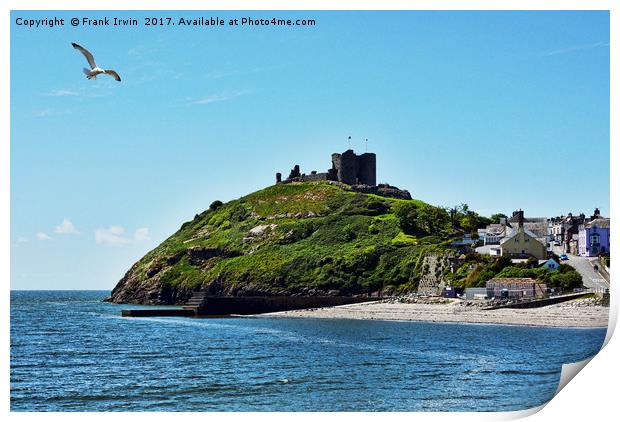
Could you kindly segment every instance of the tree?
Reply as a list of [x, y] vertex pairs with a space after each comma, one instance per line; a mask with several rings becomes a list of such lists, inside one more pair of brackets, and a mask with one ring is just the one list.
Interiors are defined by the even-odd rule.
[[429, 234], [437, 234], [444, 231], [448, 223], [449, 219], [448, 213], [443, 208], [431, 206], [420, 207], [422, 208], [418, 214], [418, 225], [424, 227], [426, 232]]
[[460, 222], [460, 218], [470, 210], [468, 204], [463, 203], [452, 207], [447, 207], [446, 210], [449, 215], [451, 226], [454, 231], [458, 228], [461, 228]]
[[455, 207], [447, 207], [445, 208], [448, 214], [450, 219], [450, 223], [452, 230], [456, 230], [457, 228], [457, 224], [458, 210], [457, 206], [453, 206]]
[[214, 211], [221, 207], [223, 205], [222, 201], [218, 200], [216, 200], [212, 202], [209, 207], [210, 210]]
[[569, 272], [561, 273], [557, 272], [553, 274], [548, 282], [549, 285], [553, 287], [560, 287], [566, 290], [572, 289], [578, 287], [582, 286], [582, 278], [580, 274], [576, 271], [567, 271]]
[[405, 202], [395, 206], [395, 214], [398, 219], [401, 229], [407, 234], [437, 234], [443, 232], [449, 222], [449, 217], [448, 213], [445, 209], [428, 205], [421, 205], [419, 206], [412, 202]]
[[404, 202], [396, 205], [394, 211], [399, 223], [400, 228], [407, 234], [413, 234], [418, 232], [421, 230], [418, 224], [418, 207], [415, 203], [411, 202]]
[[493, 214], [490, 218], [491, 222], [495, 224], [499, 224], [501, 218], [505, 218], [506, 219], [508, 218], [505, 214], [501, 213], [495, 213], [497, 214]]

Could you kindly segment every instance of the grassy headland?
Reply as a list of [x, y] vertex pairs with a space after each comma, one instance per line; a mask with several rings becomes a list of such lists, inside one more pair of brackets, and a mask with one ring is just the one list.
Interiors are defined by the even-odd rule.
[[133, 266], [113, 291], [112, 300], [116, 302], [149, 303], [182, 303], [195, 289], [208, 288], [215, 294], [247, 295], [254, 294], [358, 294], [376, 291], [409, 291], [416, 288], [420, 277], [422, 256], [427, 252], [444, 252], [450, 236], [448, 213], [442, 208], [435, 207], [418, 200], [404, 200], [351, 192], [334, 183], [315, 182], [274, 185], [224, 204], [217, 200], [206, 210], [182, 225], [180, 229], [156, 248], [148, 253]]

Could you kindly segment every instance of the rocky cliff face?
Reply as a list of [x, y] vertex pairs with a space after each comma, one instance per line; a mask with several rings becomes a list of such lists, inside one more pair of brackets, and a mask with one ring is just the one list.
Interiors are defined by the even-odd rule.
[[[196, 286], [190, 286], [176, 285], [165, 280], [166, 273], [171, 270], [185, 257], [190, 265], [199, 266], [213, 257], [233, 257], [237, 254], [219, 248], [191, 247], [171, 255], [156, 257], [146, 264], [142, 271], [139, 270], [140, 261], [134, 265], [118, 283], [112, 292], [110, 301], [121, 303], [160, 304], [172, 304], [185, 303], [191, 296]], [[225, 295], [233, 293], [225, 290], [217, 280], [213, 280], [208, 286], [199, 285], [201, 289], [207, 287], [211, 294], [218, 295]], [[145, 277], [148, 282], [144, 282]]]
[[445, 273], [448, 268], [448, 259], [446, 254], [426, 254], [422, 261], [421, 278], [418, 285], [418, 293], [425, 295], [439, 295], [448, 284], [445, 279]]
[[210, 208], [182, 225], [178, 231], [132, 266], [112, 291], [110, 301], [117, 303], [156, 304], [183, 304], [197, 290], [207, 290], [214, 295], [248, 296], [255, 295], [351, 295], [372, 293], [382, 289], [390, 291], [410, 291], [416, 288], [420, 275], [420, 255], [438, 247], [439, 240], [431, 236], [419, 238], [403, 235], [393, 209], [401, 200], [358, 193], [329, 182], [278, 184], [225, 204], [215, 201]]

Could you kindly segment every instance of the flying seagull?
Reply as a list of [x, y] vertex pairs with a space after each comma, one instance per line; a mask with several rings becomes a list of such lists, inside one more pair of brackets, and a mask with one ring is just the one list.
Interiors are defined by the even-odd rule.
[[83, 47], [75, 43], [72, 43], [72, 46], [83, 54], [87, 60], [90, 66], [90, 69], [84, 68], [83, 71], [86, 75], [87, 79], [96, 79], [96, 76], [100, 74], [106, 74], [111, 76], [117, 81], [121, 81], [120, 77], [116, 71], [109, 69], [103, 69], [97, 66], [94, 59], [93, 55], [87, 50]]

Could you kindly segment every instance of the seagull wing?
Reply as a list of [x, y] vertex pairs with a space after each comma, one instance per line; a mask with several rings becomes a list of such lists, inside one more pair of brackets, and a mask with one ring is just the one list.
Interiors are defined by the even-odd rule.
[[105, 72], [105, 74], [107, 74], [113, 77], [115, 80], [120, 82], [121, 80], [121, 79], [117, 72], [113, 70], [110, 70], [106, 69]]
[[94, 59], [93, 55], [87, 50], [81, 46], [75, 43], [72, 43], [72, 46], [83, 54], [87, 60], [91, 68], [92, 69], [93, 69], [97, 66]]

